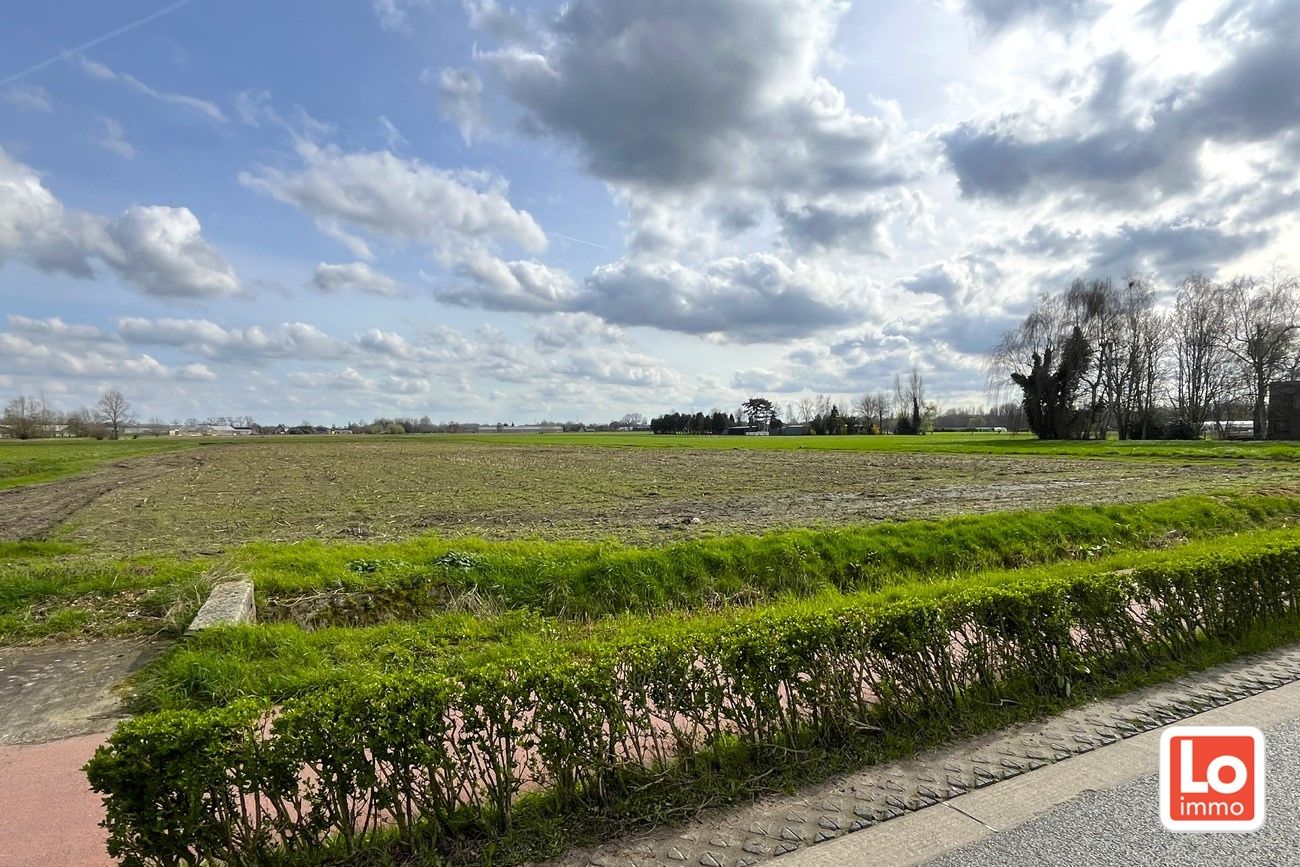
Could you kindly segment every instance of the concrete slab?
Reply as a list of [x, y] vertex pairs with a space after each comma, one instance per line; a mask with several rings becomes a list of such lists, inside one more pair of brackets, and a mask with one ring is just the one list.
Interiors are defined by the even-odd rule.
[[217, 584], [187, 629], [187, 634], [215, 626], [254, 623], [256, 619], [253, 583], [248, 580], [237, 580]]
[[124, 715], [116, 686], [163, 650], [163, 643], [106, 639], [83, 643], [69, 643], [46, 646], [0, 648], [0, 745], [39, 743], [95, 732], [107, 731]]

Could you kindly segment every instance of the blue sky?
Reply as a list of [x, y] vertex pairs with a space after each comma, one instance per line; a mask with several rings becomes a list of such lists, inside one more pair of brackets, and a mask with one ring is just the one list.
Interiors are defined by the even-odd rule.
[[1194, 269], [1224, 276], [1289, 264], [1297, 241], [1300, 5], [1293, 0], [1118, 3], [1052, 0], [593, 0], [515, 5], [491, 0], [343, 0], [275, 3], [132, 0], [17, 1], [7, 7], [0, 48], [0, 394], [37, 393], [64, 410], [91, 403], [105, 386], [123, 389], [143, 417], [250, 415], [263, 421], [342, 421], [381, 414], [481, 420], [606, 419], [631, 411], [731, 408], [757, 392], [787, 404], [810, 392], [848, 397], [889, 385], [895, 373], [921, 367], [934, 397], [951, 405], [985, 398], [980, 353], [1042, 293], [1078, 276], [1146, 274], [1169, 286]]

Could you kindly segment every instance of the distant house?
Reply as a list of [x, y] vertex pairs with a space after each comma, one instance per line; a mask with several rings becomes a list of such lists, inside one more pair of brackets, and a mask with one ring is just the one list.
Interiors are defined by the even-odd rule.
[[559, 425], [545, 424], [527, 424], [523, 425], [516, 425], [499, 428], [500, 432], [507, 433], [553, 433], [562, 432], [562, 427]]
[[805, 424], [786, 424], [781, 427], [776, 435], [785, 436], [804, 436], [809, 434], [809, 426]]
[[355, 434], [353, 430], [349, 428], [331, 428], [328, 433], [331, 435], [350, 435]]
[[1275, 440], [1300, 440], [1300, 381], [1278, 381], [1269, 385], [1267, 438]]

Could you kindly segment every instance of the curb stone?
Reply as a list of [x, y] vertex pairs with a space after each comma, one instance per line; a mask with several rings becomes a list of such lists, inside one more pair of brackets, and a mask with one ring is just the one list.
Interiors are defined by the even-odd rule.
[[187, 635], [213, 626], [255, 623], [256, 617], [254, 590], [252, 582], [244, 579], [219, 583], [215, 585], [210, 594], [186, 630]]

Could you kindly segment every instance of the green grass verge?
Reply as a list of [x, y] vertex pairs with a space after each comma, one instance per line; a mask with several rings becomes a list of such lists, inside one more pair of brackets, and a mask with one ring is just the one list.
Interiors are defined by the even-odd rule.
[[95, 635], [173, 635], [184, 629], [204, 599], [209, 586], [202, 563], [177, 561], [158, 557], [137, 557], [119, 561], [87, 554], [77, 545], [48, 542], [0, 542], [0, 645]]
[[676, 611], [655, 615], [624, 614], [587, 622], [550, 617], [529, 611], [510, 611], [497, 615], [443, 613], [419, 620], [366, 627], [335, 627], [309, 631], [287, 623], [209, 629], [192, 637], [147, 667], [136, 679], [135, 711], [221, 707], [244, 697], [282, 701], [326, 687], [388, 675], [443, 671], [448, 673], [516, 657], [531, 650], [579, 647], [588, 642], [672, 634], [679, 629], [710, 630], [727, 628], [738, 617], [760, 613], [778, 618], [848, 607], [888, 606], [892, 603], [949, 597], [971, 588], [1024, 585], [1137, 567], [1154, 568], [1216, 555], [1229, 556], [1300, 539], [1300, 529], [1279, 528], [1204, 539], [1166, 550], [1123, 550], [1094, 559], [974, 573], [938, 581], [899, 582], [878, 590], [844, 593], [831, 589], [801, 598], [786, 598], [759, 606], [742, 615], [727, 611]]
[[[322, 624], [354, 624], [417, 616], [459, 606], [472, 610], [526, 608], [559, 617], [592, 618], [622, 613], [720, 606], [832, 590], [874, 589], [900, 579], [941, 578], [977, 571], [1099, 556], [1118, 549], [1144, 547], [1292, 522], [1300, 517], [1300, 498], [1234, 494], [1183, 497], [1160, 502], [1118, 506], [1070, 506], [1048, 511], [992, 514], [831, 529], [812, 529], [707, 538], [658, 547], [635, 547], [617, 543], [451, 540], [428, 536], [389, 544], [251, 543], [232, 557], [233, 567], [252, 575], [262, 603], [318, 597], [297, 607]], [[271, 612], [294, 610], [271, 605]]]
[[86, 439], [6, 440], [0, 441], [0, 489], [50, 481], [86, 472], [112, 461], [197, 447], [206, 442], [198, 439], [151, 438], [99, 441]]
[[205, 573], [248, 572], [255, 580], [264, 621], [286, 620], [315, 628], [380, 624], [434, 617], [468, 633], [447, 641], [472, 642], [480, 630], [471, 616], [526, 610], [560, 621], [685, 609], [709, 610], [824, 592], [877, 589], [898, 582], [945, 579], [974, 572], [1067, 560], [1089, 560], [1117, 551], [1171, 546], [1196, 539], [1300, 521], [1300, 498], [1234, 494], [1190, 497], [1130, 506], [1064, 507], [1046, 512], [1005, 513], [847, 528], [714, 537], [659, 547], [635, 547], [617, 543], [451, 540], [428, 536], [393, 544], [253, 543], [228, 558], [184, 560], [155, 556], [116, 559], [58, 542], [0, 542], [0, 644], [97, 635], [175, 633], [198, 606], [210, 582]]

